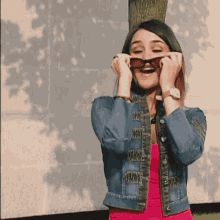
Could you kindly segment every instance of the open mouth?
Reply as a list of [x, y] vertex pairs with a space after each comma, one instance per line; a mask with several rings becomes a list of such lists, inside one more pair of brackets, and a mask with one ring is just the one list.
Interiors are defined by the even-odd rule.
[[144, 67], [140, 69], [141, 72], [145, 74], [150, 74], [155, 72], [157, 70], [151, 66], [146, 66], [148, 67]]

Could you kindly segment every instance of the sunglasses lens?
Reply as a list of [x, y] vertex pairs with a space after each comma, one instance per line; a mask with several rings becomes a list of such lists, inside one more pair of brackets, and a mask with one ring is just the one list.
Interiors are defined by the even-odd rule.
[[150, 66], [151, 64], [153, 68], [160, 68], [160, 61], [162, 57], [157, 57], [152, 59], [146, 60], [145, 60], [138, 58], [131, 58], [130, 60], [130, 64], [131, 68], [134, 68], [132, 69], [136, 68], [138, 69], [139, 67], [139, 69], [144, 67], [145, 65], [145, 63], [150, 63]]
[[141, 68], [145, 65], [144, 60], [136, 58], [131, 58], [130, 61], [131, 68]]
[[160, 66], [160, 61], [161, 57], [156, 57], [158, 58], [155, 58], [149, 61], [151, 65], [155, 68], [159, 68]]

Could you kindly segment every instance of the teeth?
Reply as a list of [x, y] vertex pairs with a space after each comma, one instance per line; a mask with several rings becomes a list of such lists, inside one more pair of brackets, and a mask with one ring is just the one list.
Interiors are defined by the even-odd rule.
[[151, 73], [155, 72], [155, 69], [149, 68], [151, 69], [148, 68], [144, 68], [146, 69], [142, 69], [141, 72], [144, 73]]
[[153, 68], [143, 68], [144, 71], [152, 71], [156, 69]]
[[145, 68], [142, 70], [155, 70], [152, 68]]
[[149, 74], [154, 72], [155, 71], [155, 67], [154, 69], [151, 65], [147, 65], [143, 68], [142, 68], [141, 72], [146, 73], [144, 74]]
[[154, 70], [154, 68], [150, 65], [146, 66], [142, 69], [145, 70], [147, 71], [148, 70]]

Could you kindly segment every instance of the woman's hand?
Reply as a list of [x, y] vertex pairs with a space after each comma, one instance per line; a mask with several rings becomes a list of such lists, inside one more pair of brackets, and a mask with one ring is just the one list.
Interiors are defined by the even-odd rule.
[[176, 52], [167, 52], [164, 57], [165, 58], [162, 58], [160, 62], [161, 66], [161, 70], [159, 78], [159, 83], [162, 90], [163, 91], [165, 91], [175, 86], [175, 81], [181, 69], [182, 65], [182, 53]]
[[[176, 52], [169, 52], [165, 53], [163, 58], [160, 61], [161, 66], [161, 70], [159, 74], [159, 82], [162, 92], [164, 92], [175, 86], [175, 82], [178, 75], [182, 67], [182, 53]], [[174, 110], [180, 107], [180, 101], [178, 100], [173, 99], [171, 96], [169, 96], [163, 100], [164, 102], [165, 111], [167, 116], [171, 114]]]
[[113, 59], [111, 67], [114, 72], [115, 73], [118, 80], [118, 88], [117, 95], [121, 96], [130, 97], [130, 90], [132, 79], [132, 73], [130, 69], [130, 55], [121, 53], [118, 53]]
[[122, 78], [127, 81], [131, 81], [132, 79], [132, 73], [130, 69], [130, 55], [122, 53], [120, 53], [115, 56], [114, 57], [111, 66], [112, 69], [118, 79]]

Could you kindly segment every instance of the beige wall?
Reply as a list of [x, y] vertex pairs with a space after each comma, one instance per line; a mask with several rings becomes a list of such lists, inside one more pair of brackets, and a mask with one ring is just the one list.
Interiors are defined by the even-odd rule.
[[220, 177], [219, 173], [220, 163], [220, 155], [219, 130], [218, 126], [220, 123], [220, 100], [217, 95], [220, 94], [220, 77], [218, 69], [220, 45], [220, 32], [218, 27], [220, 1], [216, 0], [201, 0], [189, 1], [169, 0], [166, 22], [172, 26], [176, 33], [178, 38], [181, 42], [186, 60], [187, 68], [187, 75], [186, 79], [187, 83], [187, 90], [186, 105], [195, 107], [199, 107], [204, 110], [207, 118], [208, 129], [205, 144], [205, 148], [203, 156], [189, 167], [189, 179], [188, 183], [189, 197], [190, 202], [193, 203], [220, 202]]
[[[128, 29], [127, 16], [127, 1], [119, 0], [76, 0], [71, 1], [63, 0], [2, 0], [2, 7], [2, 92], [2, 113], [1, 165], [1, 217], [15, 217], [106, 209], [102, 204], [103, 199], [106, 191], [101, 152], [98, 142], [91, 127], [90, 118], [91, 101], [98, 95], [112, 95], [114, 78], [110, 68], [110, 61], [113, 55], [121, 50], [122, 44]], [[220, 150], [218, 140], [217, 125], [220, 121], [220, 103], [213, 94], [219, 93], [219, 76], [215, 68], [218, 62], [218, 52], [220, 48], [219, 36], [216, 27], [217, 12], [219, 1], [215, 0], [179, 1], [169, 1], [167, 16], [167, 22], [175, 29], [182, 44], [186, 56], [189, 73], [187, 77], [188, 87], [187, 104], [191, 106], [199, 106], [206, 111], [208, 122], [208, 130], [205, 148], [204, 156], [190, 167], [189, 194], [191, 203], [220, 201], [220, 179], [218, 174]]]
[[3, 43], [2, 54], [2, 144], [1, 152], [2, 160], [2, 202], [1, 213], [2, 217], [13, 217], [105, 209], [102, 203], [106, 190], [100, 146], [91, 126], [90, 117], [91, 102], [95, 96], [107, 94], [112, 96], [114, 76], [110, 68], [111, 59], [121, 47], [128, 29], [127, 16], [127, 2], [120, 0], [107, 1], [97, 0], [69, 0], [2, 0], [2, 39]]

